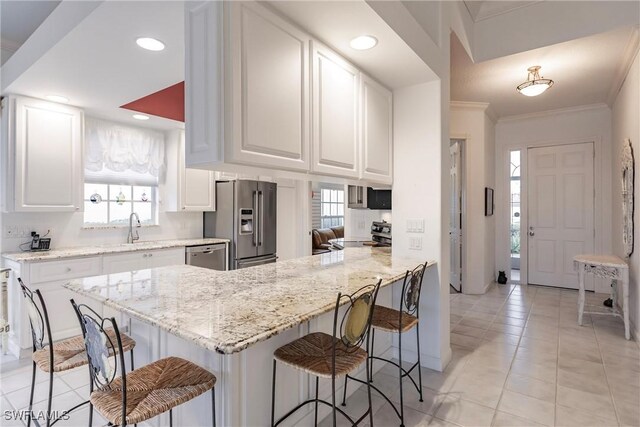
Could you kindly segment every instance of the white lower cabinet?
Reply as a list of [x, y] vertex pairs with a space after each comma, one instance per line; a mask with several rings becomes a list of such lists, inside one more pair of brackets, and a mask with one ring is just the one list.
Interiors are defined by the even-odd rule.
[[185, 250], [183, 246], [179, 248], [175, 248], [158, 250], [130, 252], [126, 253], [106, 255], [103, 256], [103, 274], [110, 274], [130, 271], [134, 271], [158, 267], [174, 265], [180, 265], [185, 263]]
[[12, 269], [8, 286], [9, 316], [11, 322], [10, 339], [10, 350], [15, 353], [21, 349], [31, 348], [32, 342], [29, 322], [24, 303], [24, 297], [16, 278], [21, 278], [27, 287], [33, 291], [39, 289], [45, 302], [49, 317], [53, 340], [68, 338], [81, 333], [77, 318], [70, 303], [72, 297], [78, 304], [86, 304], [102, 314], [102, 305], [94, 300], [80, 296], [64, 287], [70, 280], [106, 274], [129, 272], [143, 276], [145, 272], [135, 273], [141, 270], [151, 268], [175, 265], [183, 265], [185, 261], [185, 247], [170, 248], [145, 251], [141, 250], [100, 256], [77, 258], [68, 258], [52, 261], [16, 262], [5, 259], [4, 264]]

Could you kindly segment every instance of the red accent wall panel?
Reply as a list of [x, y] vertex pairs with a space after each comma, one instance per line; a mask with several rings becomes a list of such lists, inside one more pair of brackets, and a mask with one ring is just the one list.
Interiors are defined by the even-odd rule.
[[174, 120], [185, 122], [184, 81], [121, 106], [121, 108]]

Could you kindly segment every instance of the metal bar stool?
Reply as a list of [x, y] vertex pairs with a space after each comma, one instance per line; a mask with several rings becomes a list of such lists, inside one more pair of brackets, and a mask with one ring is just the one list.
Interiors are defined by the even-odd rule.
[[[167, 357], [127, 373], [124, 361], [122, 336], [119, 331], [115, 318], [103, 318], [87, 305], [79, 305], [70, 300], [81, 323], [91, 376], [90, 389], [90, 412], [89, 425], [91, 426], [94, 406], [108, 422], [110, 426], [117, 425], [124, 426], [144, 421], [168, 411], [170, 420], [169, 426], [173, 426], [172, 409], [206, 392], [211, 390], [212, 406], [212, 425], [216, 426], [215, 397], [215, 388], [216, 378], [212, 373], [189, 361], [176, 357]], [[108, 355], [116, 352], [120, 356], [113, 359], [113, 364], [109, 363]], [[120, 376], [117, 376], [118, 364], [120, 368]]]
[[[49, 374], [49, 386], [46, 419], [46, 425], [50, 426], [72, 411], [88, 403], [88, 401], [83, 402], [65, 411], [52, 421], [51, 411], [53, 390], [53, 377], [54, 373], [64, 372], [87, 364], [87, 356], [84, 345], [83, 337], [79, 335], [56, 342], [53, 342], [49, 318], [46, 305], [39, 289], [32, 291], [18, 278], [19, 283], [26, 301], [26, 308], [29, 319], [32, 336], [33, 350], [32, 358], [33, 366], [29, 405], [28, 422], [26, 426], [30, 426], [33, 416], [32, 411], [37, 368]], [[123, 334], [122, 338], [123, 342], [122, 351], [130, 351], [132, 368], [134, 363], [133, 350], [136, 341]], [[108, 329], [107, 333], [113, 338], [114, 331]], [[36, 295], [38, 303], [34, 300]], [[33, 420], [38, 425], [39, 421]]]
[[[401, 422], [400, 426], [404, 426], [403, 393], [403, 378], [408, 377], [416, 388], [420, 397], [419, 401], [423, 402], [421, 372], [420, 368], [419, 313], [419, 301], [422, 283], [427, 263], [418, 265], [414, 270], [406, 272], [403, 284], [399, 310], [392, 309], [384, 306], [376, 305], [372, 316], [371, 347], [370, 359], [375, 359], [390, 363], [397, 367], [399, 371], [400, 391], [400, 409], [381, 391], [373, 385], [370, 386], [383, 396], [395, 411]], [[398, 334], [398, 355], [399, 363], [373, 355], [375, 336], [376, 329]], [[417, 362], [407, 370], [402, 367], [402, 334], [416, 327], [417, 357]], [[346, 375], [345, 380], [343, 400], [342, 405], [346, 407], [346, 395], [348, 378], [363, 384], [362, 380]], [[418, 385], [410, 374], [417, 367], [418, 373]], [[368, 364], [371, 371], [368, 378], [373, 382], [373, 362]]]
[[[368, 353], [369, 347], [369, 335], [373, 310], [381, 280], [374, 285], [368, 285], [349, 295], [338, 294], [334, 314], [333, 335], [320, 332], [311, 333], [279, 348], [274, 353], [272, 387], [271, 427], [275, 427], [299, 409], [310, 403], [315, 403], [315, 425], [318, 425], [318, 403], [322, 403], [332, 408], [333, 425], [336, 426], [338, 411], [352, 424], [357, 425], [369, 415], [370, 425], [373, 425], [371, 398], [370, 381], [365, 382], [368, 386], [368, 410], [356, 421], [336, 406], [335, 382], [337, 376], [347, 374], [357, 369], [364, 362], [367, 380], [370, 374]], [[316, 376], [315, 398], [304, 401], [275, 422], [275, 386], [277, 361]], [[331, 403], [318, 398], [319, 377], [332, 379], [332, 399]], [[338, 327], [338, 321], [340, 305], [346, 302], [348, 306]], [[365, 349], [361, 348], [366, 339]]]

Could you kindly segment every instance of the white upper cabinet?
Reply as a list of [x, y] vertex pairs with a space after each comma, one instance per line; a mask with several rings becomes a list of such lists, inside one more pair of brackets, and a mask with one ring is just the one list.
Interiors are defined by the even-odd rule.
[[231, 48], [233, 116], [233, 142], [226, 152], [235, 162], [297, 170], [309, 170], [309, 142], [309, 90], [308, 65], [310, 37], [264, 7], [254, 2], [230, 2], [231, 14]]
[[77, 108], [30, 98], [9, 96], [3, 113], [8, 115], [5, 124], [7, 142], [5, 146], [7, 183], [5, 188], [6, 210], [19, 212], [28, 211], [80, 211], [82, 207], [82, 194], [83, 172], [82, 166], [83, 138], [83, 112]]
[[167, 172], [165, 184], [163, 189], [164, 193], [164, 211], [215, 211], [215, 172], [206, 170], [185, 168], [185, 147], [184, 132], [180, 130], [173, 130], [166, 133]]
[[186, 2], [186, 165], [235, 172], [234, 167], [262, 168], [366, 180], [371, 182], [390, 184], [392, 179], [392, 94], [334, 52], [260, 2], [245, 1], [229, 2]]
[[312, 44], [312, 172], [359, 178], [359, 99], [360, 71], [325, 46], [315, 41]]
[[361, 149], [362, 159], [361, 178], [371, 181], [388, 184], [392, 184], [393, 145], [392, 112], [392, 93], [387, 89], [366, 75], [361, 74], [361, 121], [362, 143]]

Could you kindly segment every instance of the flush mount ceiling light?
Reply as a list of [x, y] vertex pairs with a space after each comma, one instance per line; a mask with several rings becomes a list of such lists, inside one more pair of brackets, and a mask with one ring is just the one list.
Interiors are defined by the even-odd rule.
[[47, 99], [54, 102], [63, 103], [68, 103], [69, 101], [69, 99], [63, 96], [57, 95], [46, 95], [46, 99]]
[[541, 66], [533, 66], [528, 69], [528, 76], [527, 81], [517, 86], [517, 90], [523, 95], [533, 97], [541, 94], [544, 92], [554, 84], [554, 81], [550, 79], [546, 79], [540, 76], [539, 71], [541, 68]]
[[145, 115], [139, 114], [134, 114], [132, 117], [137, 120], [148, 120], [149, 118], [150, 117]]
[[144, 49], [152, 51], [161, 51], [165, 49], [165, 44], [157, 39], [148, 37], [142, 37], [135, 40], [137, 45]]
[[374, 36], [368, 35], [363, 35], [355, 38], [350, 41], [350, 45], [353, 49], [360, 50], [365, 50], [373, 48], [377, 45], [378, 41]]

